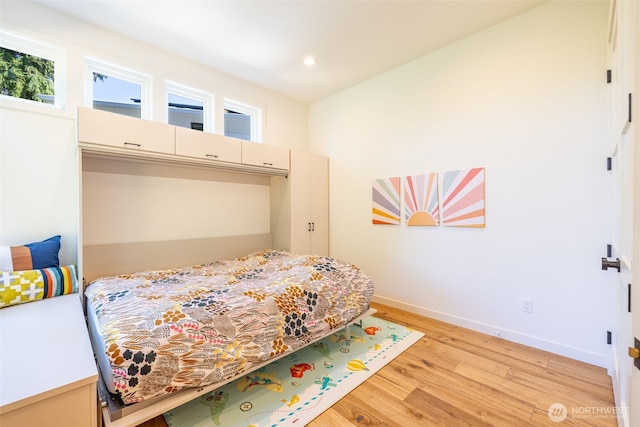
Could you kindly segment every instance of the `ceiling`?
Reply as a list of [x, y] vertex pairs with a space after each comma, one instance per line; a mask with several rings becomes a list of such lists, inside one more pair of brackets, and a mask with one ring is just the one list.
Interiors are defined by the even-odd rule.
[[[45, 6], [146, 43], [190, 58], [227, 73], [309, 104], [335, 93], [542, 4], [548, 0], [297, 0], [229, 0], [223, 1], [183, 0], [38, 0]], [[318, 62], [312, 67], [304, 65], [302, 60], [308, 55], [314, 56]]]

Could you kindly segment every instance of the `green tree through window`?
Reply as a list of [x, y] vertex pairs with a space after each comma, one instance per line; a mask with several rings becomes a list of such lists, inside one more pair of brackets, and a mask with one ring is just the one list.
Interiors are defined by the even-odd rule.
[[45, 101], [38, 95], [54, 95], [54, 61], [12, 50], [6, 48], [0, 47], [0, 94], [41, 102]]

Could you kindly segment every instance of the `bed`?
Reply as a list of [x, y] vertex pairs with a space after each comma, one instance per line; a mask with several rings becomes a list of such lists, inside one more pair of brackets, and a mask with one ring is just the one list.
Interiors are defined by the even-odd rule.
[[101, 376], [101, 382], [108, 405], [103, 412], [106, 425], [134, 425], [151, 418], [314, 342], [373, 313], [368, 306], [374, 291], [371, 279], [353, 264], [327, 257], [293, 254], [284, 250], [258, 250], [237, 258], [170, 269], [158, 269], [103, 277], [90, 281], [85, 290], [88, 325]]

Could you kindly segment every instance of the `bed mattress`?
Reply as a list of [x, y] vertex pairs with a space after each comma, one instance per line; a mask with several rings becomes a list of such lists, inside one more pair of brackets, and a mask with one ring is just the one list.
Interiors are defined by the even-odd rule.
[[167, 270], [156, 270], [103, 278], [91, 282], [86, 289], [88, 320], [95, 352], [106, 386], [127, 404], [165, 395], [187, 387], [198, 387], [220, 382], [246, 371], [255, 365], [285, 353], [294, 351], [335, 329], [343, 327], [367, 309], [373, 293], [373, 284], [370, 278], [353, 264], [327, 257], [299, 255], [276, 249], [254, 253], [242, 258]]

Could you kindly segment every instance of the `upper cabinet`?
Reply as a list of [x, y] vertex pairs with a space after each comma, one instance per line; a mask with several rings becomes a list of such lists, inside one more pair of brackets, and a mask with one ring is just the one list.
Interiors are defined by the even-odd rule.
[[123, 158], [160, 163], [170, 163], [273, 176], [286, 176], [289, 172], [289, 148], [250, 142], [217, 134], [193, 130], [168, 124], [135, 118], [90, 108], [78, 107], [78, 134], [79, 144], [83, 154]]
[[78, 137], [80, 142], [106, 145], [133, 150], [175, 154], [175, 142], [174, 127], [162, 123], [145, 120], [90, 108], [78, 108]]
[[175, 127], [175, 153], [178, 155], [190, 156], [213, 161], [220, 161], [236, 163], [241, 163], [242, 157], [241, 140], [220, 135], [193, 130], [181, 127]]
[[251, 165], [276, 169], [289, 170], [289, 149], [257, 143], [242, 140], [242, 163], [246, 165]]

